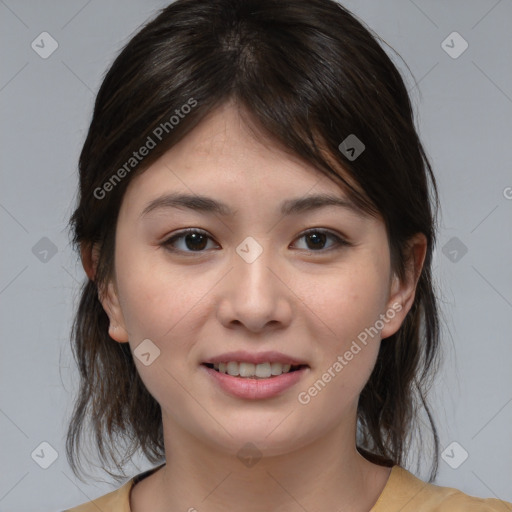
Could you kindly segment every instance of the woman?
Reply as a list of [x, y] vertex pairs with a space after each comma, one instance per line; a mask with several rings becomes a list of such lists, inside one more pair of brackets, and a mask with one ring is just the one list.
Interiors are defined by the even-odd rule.
[[435, 180], [415, 129], [410, 102], [401, 76], [369, 30], [332, 0], [177, 0], [134, 36], [110, 68], [98, 93], [90, 129], [81, 154], [79, 203], [71, 219], [74, 242], [88, 277], [74, 323], [74, 349], [81, 375], [81, 387], [68, 433], [67, 456], [78, 477], [80, 440], [86, 418], [90, 420], [102, 462], [121, 468], [139, 447], [156, 467], [131, 479], [116, 491], [71, 511], [213, 511], [239, 509], [248, 511], [341, 510], [381, 512], [395, 510], [512, 510], [512, 505], [496, 499], [473, 498], [457, 490], [424, 483], [402, 467], [417, 423], [417, 405], [424, 405], [431, 423], [434, 445], [431, 483], [437, 471], [438, 437], [424, 396], [439, 355], [439, 320], [431, 273], [437, 199]]

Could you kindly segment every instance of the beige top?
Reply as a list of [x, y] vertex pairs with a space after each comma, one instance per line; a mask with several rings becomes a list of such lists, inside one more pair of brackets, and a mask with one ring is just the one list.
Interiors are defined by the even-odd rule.
[[[512, 503], [493, 498], [484, 499], [467, 495], [456, 489], [429, 484], [424, 482], [402, 467], [395, 465], [381, 494], [375, 504], [369, 512], [512, 512]], [[130, 512], [130, 491], [136, 483], [161, 468], [164, 464], [135, 476], [118, 489], [94, 500], [63, 512]]]

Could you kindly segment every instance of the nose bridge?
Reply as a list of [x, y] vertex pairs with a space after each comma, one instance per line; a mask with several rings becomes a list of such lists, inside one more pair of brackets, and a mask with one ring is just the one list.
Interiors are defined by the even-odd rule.
[[243, 293], [246, 291], [253, 296], [263, 294], [267, 300], [272, 297], [276, 278], [270, 268], [276, 264], [276, 256], [270, 245], [270, 237], [256, 239], [252, 236], [248, 236], [235, 248], [235, 278], [239, 284], [238, 291]]

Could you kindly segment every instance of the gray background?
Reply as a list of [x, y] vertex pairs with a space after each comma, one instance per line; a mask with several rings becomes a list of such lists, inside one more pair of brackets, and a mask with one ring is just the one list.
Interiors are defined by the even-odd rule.
[[[64, 455], [64, 436], [78, 377], [69, 346], [69, 330], [80, 283], [86, 277], [68, 241], [66, 225], [75, 203], [78, 155], [92, 114], [94, 95], [109, 64], [140, 24], [168, 2], [153, 0], [0, 1], [2, 71], [0, 80], [1, 130], [1, 169], [0, 224], [3, 243], [0, 277], [1, 326], [0, 389], [0, 512], [57, 511], [86, 501], [119, 487], [98, 471], [104, 482], [85, 485], [73, 476]], [[441, 227], [434, 263], [445, 318], [443, 366], [430, 397], [446, 459], [441, 461], [437, 485], [455, 487], [471, 495], [512, 500], [512, 342], [512, 274], [511, 265], [512, 176], [510, 154], [512, 127], [512, 67], [511, 0], [445, 1], [424, 0], [358, 1], [343, 2], [402, 55], [420, 86], [407, 77], [418, 118], [419, 131], [438, 177], [442, 200]], [[44, 60], [30, 45], [45, 30], [59, 43], [56, 51]], [[458, 58], [452, 58], [440, 44], [455, 30], [470, 44]], [[48, 442], [59, 455], [51, 466], [42, 470], [30, 454], [51, 454], [42, 442]], [[126, 472], [133, 475], [151, 466], [140, 457]], [[426, 479], [428, 467], [425, 463], [416, 468], [412, 460], [408, 469]], [[448, 41], [452, 52], [461, 50], [461, 40]], [[470, 455], [457, 469], [450, 467], [461, 462], [464, 450]]]

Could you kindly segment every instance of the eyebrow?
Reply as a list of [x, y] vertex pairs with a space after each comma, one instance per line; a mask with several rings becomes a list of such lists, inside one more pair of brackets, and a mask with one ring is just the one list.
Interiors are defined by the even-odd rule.
[[[211, 213], [223, 216], [232, 216], [236, 215], [237, 211], [232, 210], [227, 204], [209, 197], [201, 195], [195, 195], [180, 193], [169, 193], [156, 198], [148, 203], [140, 215], [140, 219], [153, 211], [164, 209], [187, 209], [207, 214]], [[287, 215], [298, 214], [311, 211], [330, 206], [335, 206], [350, 210], [363, 217], [363, 211], [349, 200], [334, 195], [326, 194], [317, 194], [299, 198], [286, 200], [281, 203], [280, 212], [283, 215]]]

